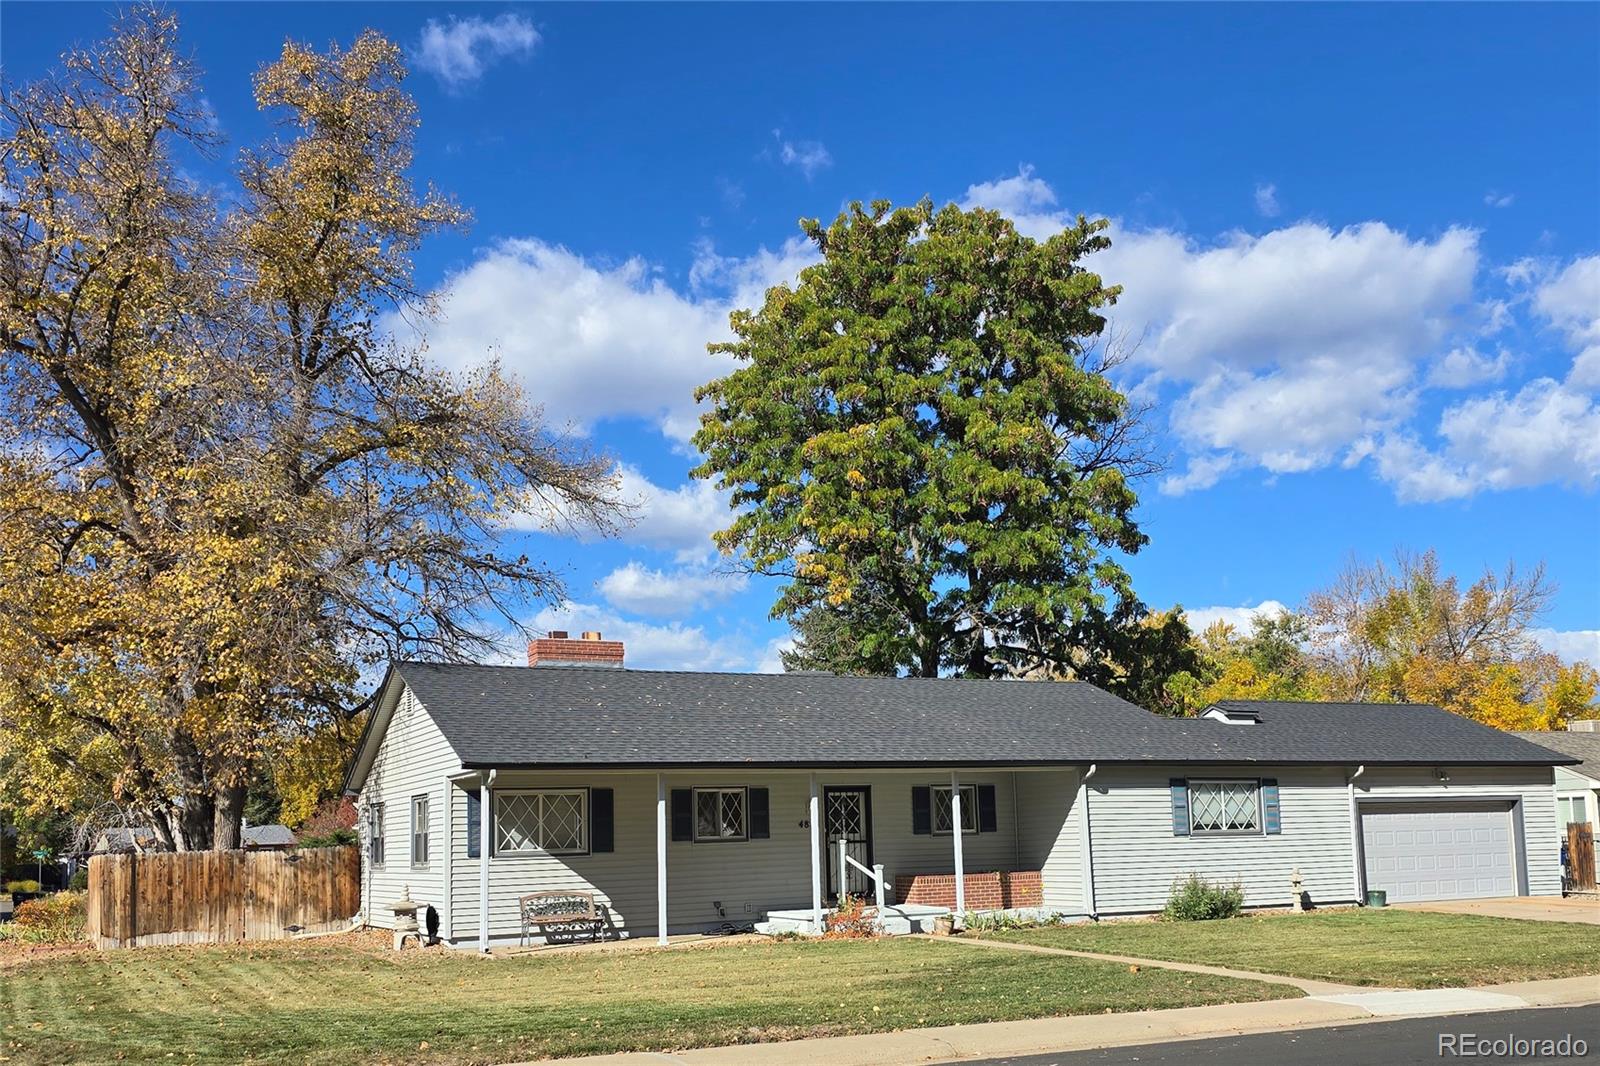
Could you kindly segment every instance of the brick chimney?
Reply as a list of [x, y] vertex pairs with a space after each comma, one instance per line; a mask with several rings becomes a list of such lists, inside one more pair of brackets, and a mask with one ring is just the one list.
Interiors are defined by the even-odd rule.
[[624, 642], [603, 640], [599, 631], [584, 631], [579, 639], [571, 639], [567, 631], [552, 630], [545, 637], [533, 639], [528, 645], [528, 666], [533, 667], [599, 667], [622, 668], [624, 663]]

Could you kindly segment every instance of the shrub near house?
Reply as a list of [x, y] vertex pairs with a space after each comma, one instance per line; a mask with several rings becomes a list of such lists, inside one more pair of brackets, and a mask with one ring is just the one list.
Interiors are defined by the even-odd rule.
[[1243, 910], [1244, 894], [1240, 885], [1224, 886], [1212, 884], [1197, 874], [1191, 874], [1187, 880], [1174, 884], [1162, 917], [1174, 921], [1201, 921], [1237, 917]]

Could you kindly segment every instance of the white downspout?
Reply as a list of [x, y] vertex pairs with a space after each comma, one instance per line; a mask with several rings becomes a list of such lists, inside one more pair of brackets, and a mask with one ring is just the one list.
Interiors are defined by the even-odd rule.
[[1355, 790], [1355, 780], [1365, 773], [1365, 764], [1356, 767], [1347, 780], [1352, 855], [1353, 899], [1359, 906], [1363, 901], [1363, 884], [1364, 880], [1361, 855], [1360, 826], [1359, 811]]
[[963, 832], [962, 807], [958, 771], [951, 770], [951, 811], [955, 890], [955, 920], [958, 925], [962, 922], [966, 913], [964, 883]]
[[497, 770], [491, 770], [480, 782], [479, 792], [480, 800], [480, 896], [479, 919], [479, 951], [485, 954], [489, 953], [490, 917], [490, 872], [492, 801], [492, 786], [497, 776]]
[[824, 930], [822, 903], [821, 834], [820, 808], [817, 775], [812, 771], [809, 781], [809, 797], [808, 820], [810, 836], [810, 849], [813, 923], [814, 931], [820, 935]]
[[1092, 847], [1092, 832], [1090, 818], [1090, 794], [1089, 781], [1097, 774], [1098, 764], [1090, 764], [1080, 778], [1078, 797], [1081, 813], [1079, 839], [1083, 902], [1087, 916], [1098, 921], [1098, 914], [1094, 878]]
[[656, 827], [657, 831], [657, 894], [658, 944], [665, 947], [668, 943], [668, 903], [667, 870], [668, 833], [667, 822], [667, 792], [664, 774], [658, 771], [657, 776]]

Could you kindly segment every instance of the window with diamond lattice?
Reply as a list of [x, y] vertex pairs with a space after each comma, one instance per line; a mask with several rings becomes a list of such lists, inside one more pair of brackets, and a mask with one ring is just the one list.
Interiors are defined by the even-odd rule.
[[1250, 780], [1189, 781], [1189, 801], [1192, 832], [1197, 834], [1210, 833], [1259, 833], [1261, 829], [1261, 812], [1258, 781]]
[[[936, 835], [948, 835], [952, 833], [952, 789], [948, 786], [931, 786], [932, 832]], [[963, 834], [974, 834], [979, 831], [977, 793], [976, 786], [962, 785], [960, 789], [961, 811], [961, 828]]]
[[558, 854], [582, 853], [587, 850], [587, 791], [583, 789], [569, 790], [536, 790], [496, 791], [495, 796], [496, 854], [506, 855], [543, 853]]
[[742, 840], [747, 836], [745, 815], [747, 806], [745, 788], [730, 788], [726, 789], [694, 789], [695, 823], [695, 841]]

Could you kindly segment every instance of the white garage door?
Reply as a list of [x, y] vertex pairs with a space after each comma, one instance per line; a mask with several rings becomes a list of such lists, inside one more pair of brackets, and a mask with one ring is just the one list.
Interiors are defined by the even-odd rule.
[[1389, 903], [1517, 895], [1509, 803], [1417, 802], [1402, 804], [1361, 804], [1361, 824], [1367, 888], [1386, 890]]

